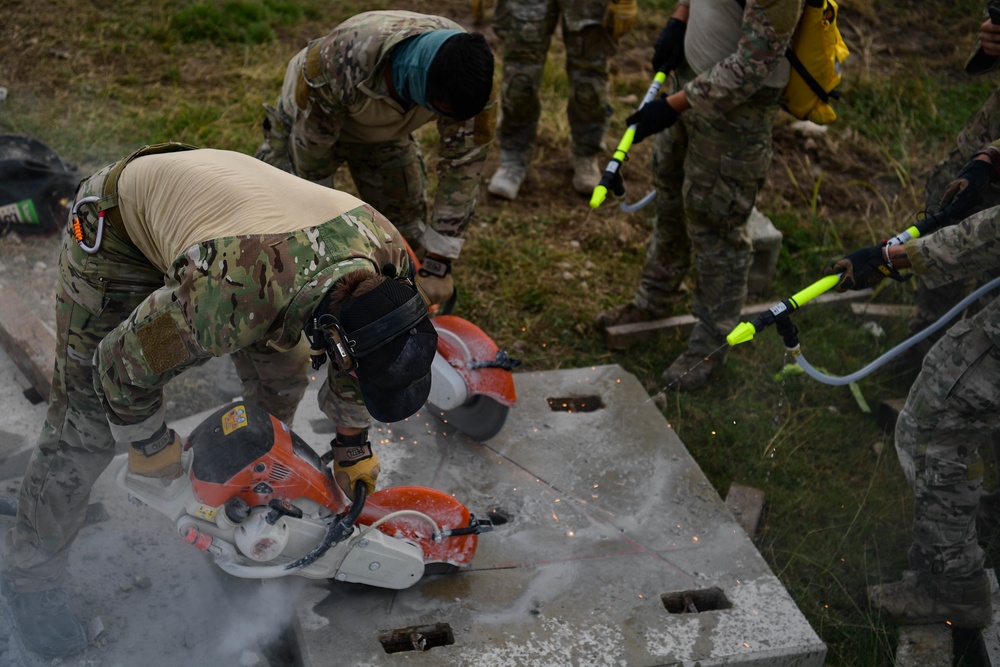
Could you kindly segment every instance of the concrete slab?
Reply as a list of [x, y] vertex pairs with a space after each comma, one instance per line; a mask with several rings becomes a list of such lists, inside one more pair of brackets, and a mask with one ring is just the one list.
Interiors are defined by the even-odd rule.
[[[616, 365], [593, 368], [517, 374], [518, 403], [500, 434], [485, 444], [476, 443], [423, 415], [382, 430], [380, 451], [385, 485], [420, 484], [444, 490], [467, 504], [476, 516], [503, 516], [504, 523], [481, 537], [471, 571], [425, 578], [411, 588], [396, 592], [335, 583], [311, 588], [296, 612], [298, 644], [305, 665], [345, 664], [371, 666], [396, 664], [470, 667], [590, 665], [822, 665], [827, 650], [635, 378]], [[310, 443], [323, 440], [310, 432], [309, 404], [293, 428]], [[562, 405], [601, 406], [590, 411], [563, 411]]]
[[[262, 583], [226, 576], [202, 553], [177, 539], [171, 522], [146, 507], [134, 506], [112, 481], [120, 455], [96, 485], [90, 502], [102, 503], [108, 518], [82, 529], [70, 557], [72, 606], [97, 635], [83, 659], [105, 667], [132, 665], [140, 655], [143, 665], [345, 665], [523, 666], [600, 665], [822, 665], [827, 650], [634, 377], [615, 365], [595, 368], [516, 374], [519, 402], [501, 433], [485, 445], [472, 441], [424, 411], [405, 422], [376, 429], [383, 472], [379, 486], [421, 484], [453, 493], [479, 517], [493, 517], [498, 526], [481, 536], [471, 572], [426, 577], [412, 588], [396, 592], [357, 585], [289, 578]], [[0, 431], [23, 452], [44, 418], [44, 406], [1, 394]], [[333, 429], [316, 407], [317, 380], [313, 383], [292, 428], [319, 451], [324, 449]], [[0, 640], [0, 663], [29, 667], [46, 663], [11, 644], [5, 651]], [[268, 649], [292, 619], [294, 656], [268, 657]], [[186, 435], [212, 408], [171, 424]], [[0, 495], [12, 494], [20, 478], [2, 483]], [[0, 378], [10, 362], [0, 357]], [[0, 516], [0, 531], [10, 524]]]

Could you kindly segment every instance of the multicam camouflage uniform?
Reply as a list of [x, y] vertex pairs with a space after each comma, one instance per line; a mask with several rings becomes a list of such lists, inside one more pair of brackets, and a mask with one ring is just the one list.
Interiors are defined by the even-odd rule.
[[[929, 177], [925, 189], [925, 207], [928, 212], [939, 211], [941, 200], [948, 186], [977, 151], [1000, 136], [1000, 90], [996, 90], [987, 100], [958, 135], [955, 144], [945, 159], [936, 164]], [[943, 285], [933, 290], [928, 289], [923, 280], [918, 277], [915, 294], [918, 313], [910, 323], [910, 329], [915, 332], [922, 330], [935, 322], [970, 291], [972, 280]], [[1000, 65], [1000, 58], [990, 58], [985, 56], [978, 45], [967, 62], [967, 73], [975, 75], [993, 71]], [[985, 189], [978, 203], [970, 210], [969, 214], [1000, 204], [1000, 188], [992, 186]], [[1000, 0], [989, 0], [985, 7], [1000, 7]], [[988, 15], [984, 8], [983, 19], [987, 19]]]
[[[788, 64], [784, 55], [801, 13], [801, 0], [780, 0], [763, 7], [749, 0], [744, 14], [735, 0], [690, 0], [690, 13], [685, 42], [686, 64], [675, 74], [673, 91], [684, 89], [692, 108], [683, 112], [674, 126], [656, 136], [653, 158], [656, 215], [646, 259], [634, 301], [639, 308], [661, 316], [669, 315], [677, 298], [677, 292], [693, 261], [696, 281], [692, 311], [698, 320], [689, 339], [689, 348], [704, 355], [716, 350], [736, 325], [747, 296], [747, 280], [753, 253], [747, 222], [772, 160], [772, 126], [778, 110], [781, 89], [787, 81]], [[703, 24], [711, 18], [716, 22], [727, 21], [734, 40], [732, 54], [696, 72], [692, 67], [693, 52], [699, 50], [699, 34], [708, 37], [722, 23]], [[736, 39], [742, 39], [750, 49], [735, 51]]]
[[[356, 198], [288, 176], [246, 155], [205, 149], [141, 157], [130, 163], [118, 181], [120, 222], [106, 222], [97, 253], [86, 254], [68, 227], [62, 246], [57, 301], [56, 359], [47, 417], [20, 490], [16, 523], [5, 537], [4, 576], [20, 593], [53, 589], [65, 570], [69, 548], [84, 519], [91, 487], [115, 455], [115, 443], [148, 438], [163, 421], [162, 388], [172, 377], [215, 356], [232, 355], [247, 398], [289, 423], [307, 385], [308, 346], [300, 344], [302, 327], [332, 284], [354, 269], [372, 272], [386, 259], [408, 272], [409, 266], [399, 234], [382, 215]], [[331, 388], [326, 382], [321, 397], [322, 410], [341, 426], [364, 427], [371, 422], [355, 383], [348, 377]], [[76, 198], [104, 195], [104, 184], [114, 164], [83, 181]], [[82, 206], [86, 244], [95, 243], [97, 216], [90, 204]], [[130, 170], [151, 168], [155, 160], [166, 167], [141, 172], [147, 180], [127, 185]], [[197, 240], [179, 250], [166, 260], [163, 253], [184, 238]], [[166, 237], [184, 227], [189, 235]], [[230, 169], [230, 178], [212, 176]]]
[[[485, 110], [469, 121], [456, 121], [416, 105], [406, 111], [391, 98], [384, 78], [392, 49], [407, 38], [437, 29], [462, 30], [461, 26], [449, 19], [403, 11], [374, 11], [360, 14], [341, 23], [327, 36], [314, 40], [290, 61], [276, 107], [266, 106], [265, 140], [256, 153], [257, 158], [309, 180], [324, 182], [345, 162], [362, 199], [387, 216], [413, 246], [446, 258], [458, 258], [463, 242], [462, 235], [474, 212], [484, 163], [495, 133], [497, 106], [497, 85]], [[427, 173], [421, 150], [411, 132], [434, 120], [441, 140], [437, 168], [437, 188], [428, 228]]]
[[[915, 494], [913, 540], [909, 555], [911, 566], [918, 571], [959, 578], [982, 571], [984, 553], [977, 543], [975, 527], [976, 508], [982, 491], [983, 466], [978, 446], [1000, 429], [1000, 348], [1000, 299], [994, 299], [979, 313], [952, 326], [929, 352], [896, 424], [895, 444], [902, 468]], [[915, 273], [925, 278], [929, 286], [934, 287], [1000, 267], [1000, 206], [976, 213], [960, 223], [907, 243], [905, 247]]]
[[570, 87], [567, 111], [574, 156], [588, 157], [597, 155], [604, 150], [604, 137], [608, 130], [612, 111], [609, 100], [609, 59], [614, 53], [614, 42], [602, 24], [609, 0], [499, 0], [494, 15], [494, 30], [504, 42], [502, 104], [502, 121], [498, 134], [498, 142], [504, 151], [531, 157], [534, 148], [541, 109], [539, 91], [544, 67], [554, 31], [559, 24], [566, 51], [566, 70]]

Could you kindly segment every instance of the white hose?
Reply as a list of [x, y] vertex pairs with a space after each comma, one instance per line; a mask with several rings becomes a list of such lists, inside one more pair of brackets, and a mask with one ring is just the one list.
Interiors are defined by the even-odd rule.
[[949, 323], [951, 319], [958, 315], [970, 304], [984, 294], [1000, 285], [1000, 276], [980, 287], [953, 307], [933, 324], [888, 351], [864, 367], [849, 375], [843, 376], [831, 376], [818, 371], [806, 360], [799, 347], [790, 348], [790, 352], [794, 355], [797, 362], [807, 375], [825, 384], [837, 386], [846, 385], [865, 377], [898, 355], [922, 341]]

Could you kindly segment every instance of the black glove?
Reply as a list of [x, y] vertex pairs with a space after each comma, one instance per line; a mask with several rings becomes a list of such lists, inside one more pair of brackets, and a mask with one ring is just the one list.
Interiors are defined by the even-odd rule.
[[885, 257], [884, 244], [864, 248], [854, 251], [838, 261], [827, 266], [824, 271], [824, 275], [842, 273], [841, 280], [836, 289], [837, 293], [849, 290], [857, 291], [873, 287], [886, 277], [899, 281], [907, 280], [892, 265]]
[[950, 220], [956, 222], [964, 218], [973, 207], [981, 192], [991, 181], [993, 176], [996, 172], [992, 163], [980, 160], [974, 158], [963, 166], [962, 170], [959, 174], [947, 187], [942, 197], [941, 205], [950, 209]]
[[668, 72], [676, 69], [682, 62], [684, 55], [684, 40], [686, 29], [686, 22], [676, 18], [670, 18], [665, 27], [656, 40], [652, 62], [654, 72]]
[[626, 119], [627, 126], [637, 125], [633, 141], [634, 145], [640, 142], [646, 137], [660, 132], [674, 125], [680, 114], [666, 100], [665, 95], [661, 95], [661, 97], [646, 104]]

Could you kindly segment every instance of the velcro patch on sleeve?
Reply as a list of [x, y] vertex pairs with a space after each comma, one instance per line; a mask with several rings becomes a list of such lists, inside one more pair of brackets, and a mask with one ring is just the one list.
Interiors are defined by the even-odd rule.
[[162, 374], [174, 368], [188, 360], [189, 356], [187, 347], [172, 317], [168, 314], [162, 314], [137, 329], [136, 333], [142, 353], [151, 370], [158, 374]]

